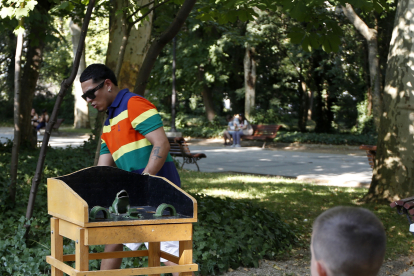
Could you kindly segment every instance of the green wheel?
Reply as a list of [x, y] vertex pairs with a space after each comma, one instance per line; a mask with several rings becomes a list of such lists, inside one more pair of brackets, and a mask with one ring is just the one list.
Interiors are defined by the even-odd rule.
[[96, 216], [98, 212], [102, 211], [104, 216], [104, 219], [108, 219], [110, 216], [110, 214], [107, 209], [100, 206], [95, 206], [91, 209], [89, 217], [92, 219], [96, 219]]
[[169, 209], [170, 211], [170, 215], [172, 216], [176, 216], [177, 214], [176, 209], [172, 205], [164, 203], [162, 203], [157, 207], [156, 212], [153, 216], [156, 217], [162, 217], [162, 214], [164, 210]]

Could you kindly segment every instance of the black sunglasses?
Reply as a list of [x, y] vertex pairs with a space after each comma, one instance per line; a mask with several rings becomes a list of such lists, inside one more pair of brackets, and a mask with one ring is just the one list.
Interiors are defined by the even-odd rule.
[[96, 86], [96, 87], [85, 92], [81, 97], [86, 101], [87, 99], [88, 98], [92, 100], [96, 97], [94, 93], [98, 90], [102, 88], [105, 82], [104, 80], [102, 83]]

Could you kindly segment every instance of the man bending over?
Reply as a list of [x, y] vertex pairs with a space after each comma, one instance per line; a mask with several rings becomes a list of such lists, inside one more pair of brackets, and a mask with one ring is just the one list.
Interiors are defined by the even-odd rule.
[[371, 212], [362, 208], [339, 206], [326, 211], [319, 216], [314, 222], [312, 235], [311, 246], [312, 259], [311, 260], [311, 276], [373, 276], [377, 275], [383, 262], [386, 244], [386, 238], [384, 228], [379, 219]]
[[[101, 149], [98, 166], [116, 166], [121, 169], [131, 172], [142, 174], [158, 175], [166, 178], [180, 187], [180, 180], [179, 176], [169, 152], [170, 146], [163, 128], [161, 117], [153, 104], [144, 98], [125, 89], [120, 90], [117, 85], [117, 81], [113, 71], [103, 64], [92, 64], [83, 71], [80, 80], [83, 93], [82, 97], [96, 109], [101, 112], [107, 111], [108, 116], [103, 128]], [[161, 250], [173, 255], [178, 256], [179, 241], [161, 242]], [[104, 259], [101, 264], [101, 270], [116, 269], [120, 267], [122, 259]], [[105, 246], [105, 251], [123, 251], [123, 244], [110, 244]], [[130, 244], [124, 244], [132, 250], [137, 250], [140, 244]], [[176, 265], [171, 262], [161, 258], [165, 265]], [[178, 276], [178, 272], [172, 275]]]

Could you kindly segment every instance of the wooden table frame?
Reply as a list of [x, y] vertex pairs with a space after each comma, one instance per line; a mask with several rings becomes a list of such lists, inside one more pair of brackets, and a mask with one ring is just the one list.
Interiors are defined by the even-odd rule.
[[[193, 272], [198, 270], [198, 265], [193, 263], [192, 236], [192, 223], [147, 225], [123, 226], [84, 227], [52, 216], [51, 221], [51, 256], [47, 256], [46, 260], [51, 266], [51, 276], [61, 276], [65, 273], [71, 276], [109, 276], [140, 275], [147, 274], [151, 276], [155, 276], [165, 273], [181, 272], [181, 276], [190, 276]], [[141, 257], [148, 256], [148, 267], [142, 268], [134, 268], [110, 270], [93, 271], [89, 271], [89, 260], [114, 258], [133, 257]], [[89, 253], [89, 245], [131, 243], [137, 242], [149, 242], [149, 250], [128, 251], [93, 253]], [[170, 254], [160, 250], [160, 242], [174, 240], [179, 241], [179, 257]], [[67, 255], [63, 255], [63, 237], [68, 238], [76, 242], [75, 254]], [[173, 266], [160, 266], [160, 257], [168, 260], [179, 265]], [[64, 263], [69, 261], [75, 261], [75, 269]]]

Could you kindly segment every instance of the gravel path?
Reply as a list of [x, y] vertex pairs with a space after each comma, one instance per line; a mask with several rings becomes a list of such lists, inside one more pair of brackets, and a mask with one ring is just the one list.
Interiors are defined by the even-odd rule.
[[[241, 267], [235, 270], [229, 269], [229, 272], [221, 275], [228, 276], [271, 276], [275, 275], [286, 276], [310, 276], [310, 254], [309, 250], [302, 250], [294, 253], [294, 255], [288, 259], [275, 261], [267, 260], [263, 260], [259, 262], [259, 268], [245, 268]], [[389, 259], [384, 262], [378, 276], [390, 276], [394, 275], [397, 276], [408, 270], [414, 263], [414, 255], [409, 257], [399, 257], [394, 260]]]

